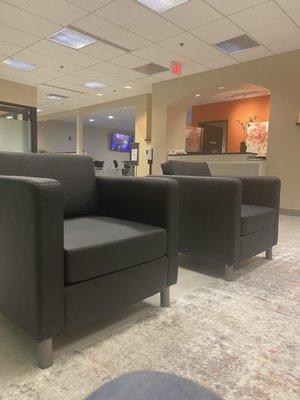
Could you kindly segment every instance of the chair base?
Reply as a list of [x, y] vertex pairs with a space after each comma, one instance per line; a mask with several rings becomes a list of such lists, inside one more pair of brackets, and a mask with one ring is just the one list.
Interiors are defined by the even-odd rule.
[[166, 287], [163, 291], [160, 292], [160, 301], [161, 307], [169, 307], [170, 305], [170, 287]]
[[232, 265], [225, 265], [225, 275], [224, 279], [227, 281], [233, 281], [234, 279], [234, 266]]
[[50, 338], [38, 343], [38, 367], [42, 369], [45, 369], [50, 367], [53, 363], [53, 343], [52, 338]]
[[266, 259], [271, 260], [273, 259], [273, 249], [272, 247], [266, 250]]

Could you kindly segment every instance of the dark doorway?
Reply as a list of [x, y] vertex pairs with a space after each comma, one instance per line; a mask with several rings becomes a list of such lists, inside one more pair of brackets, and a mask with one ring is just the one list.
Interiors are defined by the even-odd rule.
[[204, 121], [199, 123], [199, 127], [203, 128], [202, 139], [202, 151], [206, 153], [213, 154], [217, 154], [226, 152], [227, 148], [227, 140], [228, 120], [223, 120], [221, 121]]

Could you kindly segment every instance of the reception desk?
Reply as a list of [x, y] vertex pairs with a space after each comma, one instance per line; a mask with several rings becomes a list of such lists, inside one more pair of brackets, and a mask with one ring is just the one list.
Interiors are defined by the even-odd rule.
[[221, 176], [224, 175], [237, 176], [241, 175], [248, 176], [262, 176], [266, 175], [266, 160], [257, 159], [253, 153], [247, 153], [245, 154], [239, 153], [206, 154], [196, 153], [195, 154], [169, 155], [167, 160], [173, 160], [191, 162], [207, 162], [212, 175], [217, 175]]

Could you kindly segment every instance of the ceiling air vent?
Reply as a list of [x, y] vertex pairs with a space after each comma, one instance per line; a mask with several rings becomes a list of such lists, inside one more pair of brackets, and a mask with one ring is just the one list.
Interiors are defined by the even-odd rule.
[[237, 53], [254, 47], [261, 46], [256, 41], [249, 36], [245, 34], [244, 34], [231, 39], [214, 44], [217, 48], [226, 53], [231, 54]]
[[154, 63], [149, 63], [142, 66], [135, 68], [134, 69], [134, 70], [147, 75], [152, 75], [161, 72], [168, 71], [169, 69]]

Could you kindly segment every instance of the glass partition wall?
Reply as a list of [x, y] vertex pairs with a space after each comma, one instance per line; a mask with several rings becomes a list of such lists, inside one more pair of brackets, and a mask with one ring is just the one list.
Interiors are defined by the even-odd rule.
[[2, 102], [0, 102], [0, 151], [29, 152], [37, 152], [37, 112], [36, 108], [20, 105]]

